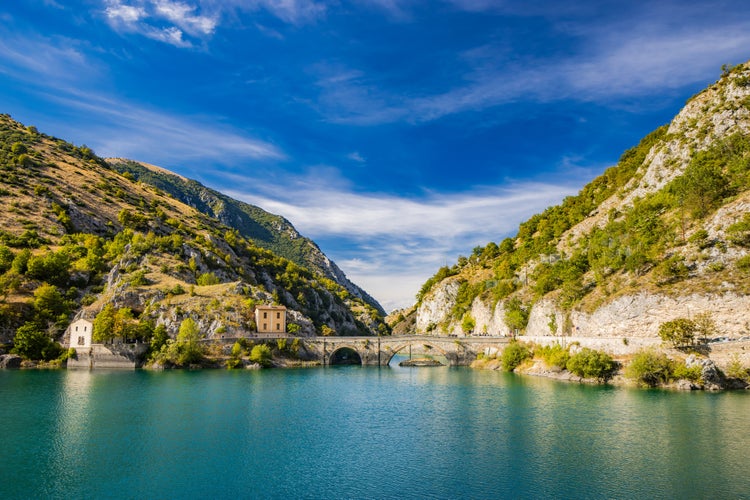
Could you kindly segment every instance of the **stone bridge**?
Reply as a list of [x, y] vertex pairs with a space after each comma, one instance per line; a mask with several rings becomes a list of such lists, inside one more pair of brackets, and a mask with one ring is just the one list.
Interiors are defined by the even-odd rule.
[[449, 366], [469, 365], [476, 358], [478, 353], [482, 352], [487, 348], [502, 350], [510, 341], [510, 337], [459, 337], [437, 336], [385, 336], [381, 337], [322, 337], [300, 338], [300, 343], [310, 355], [316, 358], [324, 365], [349, 364], [360, 364], [370, 366], [387, 366], [395, 354], [410, 355], [415, 352], [417, 357], [427, 355], [444, 357]]

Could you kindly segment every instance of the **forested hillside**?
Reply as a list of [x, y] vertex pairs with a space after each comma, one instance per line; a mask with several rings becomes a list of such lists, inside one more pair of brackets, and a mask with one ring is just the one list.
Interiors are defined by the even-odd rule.
[[[126, 169], [118, 170], [85, 146], [75, 146], [17, 123], [7, 115], [0, 116], [0, 342], [37, 342], [38, 351], [50, 347], [43, 357], [53, 357], [55, 347], [47, 341], [58, 340], [73, 317], [84, 316], [92, 319], [107, 308], [117, 319], [106, 336], [146, 340], [157, 330], [174, 338], [181, 322], [190, 316], [206, 338], [254, 330], [252, 312], [256, 303], [282, 304], [289, 308], [290, 332], [301, 334], [371, 334], [387, 332], [379, 306], [358, 296], [323, 273], [319, 266], [304, 266], [269, 250], [245, 227], [234, 227], [211, 213], [203, 213], [181, 202], [173, 193], [141, 181]], [[301, 242], [321, 254], [314, 244], [303, 238]], [[278, 245], [283, 238], [270, 236]], [[200, 186], [186, 179], [186, 185]]]
[[[475, 248], [469, 257], [461, 257], [453, 267], [443, 267], [423, 285], [417, 297], [416, 324], [420, 332], [487, 333], [525, 332], [535, 335], [563, 334], [640, 336], [655, 335], [660, 323], [681, 316], [713, 313], [721, 330], [738, 335], [750, 328], [736, 313], [750, 294], [750, 68], [747, 64], [725, 69], [719, 82], [692, 98], [671, 124], [658, 128], [621, 156], [620, 161], [573, 196], [522, 223], [516, 236]], [[644, 313], [654, 317], [636, 319]]]

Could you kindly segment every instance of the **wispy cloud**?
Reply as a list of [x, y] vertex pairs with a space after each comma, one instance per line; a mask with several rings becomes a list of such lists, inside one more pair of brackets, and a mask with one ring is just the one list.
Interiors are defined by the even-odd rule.
[[192, 47], [193, 43], [185, 38], [185, 34], [195, 37], [203, 37], [213, 35], [218, 22], [216, 17], [197, 14], [198, 6], [174, 0], [134, 0], [130, 2], [123, 0], [109, 0], [109, 4], [104, 11], [104, 16], [111, 27], [116, 30], [127, 33], [135, 33], [148, 38], [170, 44], [182, 48]]
[[[480, 111], [517, 101], [553, 102], [567, 100], [607, 103], [702, 82], [713, 68], [718, 76], [717, 61], [741, 62], [747, 59], [747, 48], [750, 44], [750, 21], [740, 15], [734, 23], [707, 23], [692, 9], [684, 27], [668, 29], [665, 24], [676, 22], [679, 14], [648, 11], [635, 17], [579, 28], [575, 22], [560, 23], [560, 35], [577, 39], [576, 49], [566, 54], [536, 55], [532, 58], [516, 55], [509, 57], [507, 47], [496, 41], [455, 55], [454, 66], [463, 81], [449, 89], [441, 91], [414, 88], [400, 89], [387, 84], [392, 75], [367, 72], [360, 68], [319, 65], [317, 85], [319, 89], [318, 110], [329, 120], [336, 123], [367, 125], [403, 121], [421, 123], [468, 111]], [[468, 2], [461, 5], [468, 10], [491, 8], [484, 2]]]
[[269, 142], [250, 137], [231, 128], [219, 125], [216, 117], [193, 117], [169, 114], [101, 96], [70, 93], [64, 96], [47, 96], [51, 100], [79, 113], [89, 113], [92, 118], [91, 130], [86, 132], [90, 146], [94, 146], [99, 155], [122, 156], [170, 164], [188, 161], [207, 160], [217, 163], [224, 163], [241, 160], [282, 160], [287, 156], [280, 148]]
[[305, 235], [311, 237], [325, 248], [325, 241], [335, 241], [342, 254], [329, 253], [352, 279], [381, 300], [386, 308], [403, 307], [412, 303], [419, 286], [441, 266], [453, 263], [458, 255], [470, 253], [473, 247], [495, 241], [514, 233], [521, 221], [572, 194], [580, 187], [569, 184], [534, 182], [509, 183], [503, 186], [483, 187], [456, 194], [428, 193], [419, 199], [374, 193], [354, 193], [344, 182], [330, 177], [335, 171], [324, 173], [315, 171], [306, 176], [288, 178], [279, 183], [267, 183], [262, 179], [249, 179], [245, 177], [227, 177], [227, 189], [220, 188], [229, 195], [286, 217]]

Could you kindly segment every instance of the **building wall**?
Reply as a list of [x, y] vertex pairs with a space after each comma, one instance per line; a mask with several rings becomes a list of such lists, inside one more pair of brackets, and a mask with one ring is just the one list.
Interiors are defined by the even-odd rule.
[[258, 333], [286, 333], [286, 308], [282, 306], [261, 306], [256, 308], [255, 313], [255, 320]]
[[69, 346], [77, 349], [82, 348], [89, 348], [92, 344], [93, 325], [90, 321], [83, 319], [78, 319], [69, 326], [70, 339]]

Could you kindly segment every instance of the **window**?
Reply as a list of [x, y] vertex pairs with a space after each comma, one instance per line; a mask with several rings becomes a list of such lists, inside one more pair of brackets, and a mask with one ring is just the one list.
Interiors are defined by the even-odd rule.
[[266, 319], [267, 317], [267, 312], [263, 312], [263, 318]]
[[267, 329], [267, 325], [265, 322], [263, 325], [263, 329], [265, 332], [268, 328]]
[[276, 314], [277, 319], [280, 319], [281, 315], [280, 316], [280, 312], [277, 312], [277, 316]]
[[276, 330], [279, 331], [281, 330], [281, 326], [280, 323], [277, 323], [276, 326]]
[[78, 332], [78, 326], [76, 326], [75, 329], [76, 332]]
[[82, 345], [81, 346], [85, 344], [85, 338], [83, 336], [79, 336], [78, 339], [78, 345]]

